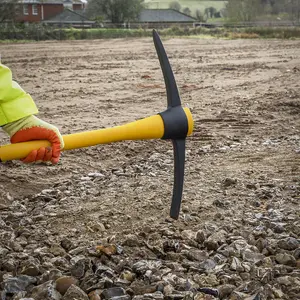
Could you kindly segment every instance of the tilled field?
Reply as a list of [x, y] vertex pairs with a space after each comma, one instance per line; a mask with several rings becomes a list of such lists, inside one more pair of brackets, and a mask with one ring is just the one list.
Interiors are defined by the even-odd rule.
[[[175, 221], [168, 217], [173, 183], [173, 156], [171, 143], [163, 140], [129, 141], [64, 152], [58, 166], [24, 165], [17, 161], [1, 163], [0, 241], [0, 287], [2, 299], [92, 299], [133, 300], [146, 299], [236, 299], [300, 299], [299, 203], [300, 199], [300, 41], [163, 39], [164, 44], [174, 71], [183, 104], [191, 108], [195, 122], [194, 134], [188, 138], [185, 182], [182, 209], [179, 220]], [[25, 90], [32, 94], [40, 110], [39, 117], [58, 126], [63, 134], [72, 133], [119, 125], [163, 111], [166, 107], [166, 97], [163, 79], [152, 39], [116, 39], [110, 40], [32, 43], [0, 46], [2, 62], [11, 68], [15, 77]], [[8, 137], [1, 131], [1, 144], [8, 143]]]

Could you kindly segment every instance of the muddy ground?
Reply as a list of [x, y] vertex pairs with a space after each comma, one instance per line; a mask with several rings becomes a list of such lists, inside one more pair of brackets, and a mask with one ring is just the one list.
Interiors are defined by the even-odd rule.
[[[187, 158], [182, 210], [179, 221], [172, 221], [168, 218], [173, 180], [172, 144], [163, 140], [129, 141], [64, 152], [58, 166], [24, 165], [18, 162], [8, 162], [0, 165], [2, 192], [1, 206], [8, 208], [14, 200], [30, 205], [30, 216], [41, 214], [47, 219], [36, 219], [35, 228], [47, 230], [47, 238], [57, 244], [65, 237], [77, 242], [92, 243], [111, 236], [118, 241], [130, 233], [159, 232], [160, 228], [171, 224], [174, 232], [189, 230], [197, 231], [208, 224], [216, 224], [222, 229], [223, 221], [242, 224], [244, 218], [254, 219], [253, 214], [268, 214], [268, 204], [277, 203], [276, 209], [284, 209], [287, 218], [291, 211], [299, 211], [300, 179], [300, 41], [258, 40], [176, 39], [163, 39], [176, 79], [183, 105], [191, 108], [195, 123], [193, 135], [187, 139]], [[153, 43], [150, 38], [84, 41], [52, 42], [0, 45], [0, 51], [3, 63], [10, 67], [21, 86], [33, 96], [40, 111], [39, 117], [58, 126], [63, 134], [73, 133], [118, 125], [158, 113], [166, 108], [166, 97], [163, 78]], [[49, 190], [58, 202], [44, 201], [38, 193]], [[291, 222], [299, 227], [299, 214], [295, 214]], [[285, 231], [285, 235], [297, 236], [299, 230]], [[8, 138], [1, 132], [1, 144], [8, 143]], [[101, 173], [96, 177], [89, 173]]]

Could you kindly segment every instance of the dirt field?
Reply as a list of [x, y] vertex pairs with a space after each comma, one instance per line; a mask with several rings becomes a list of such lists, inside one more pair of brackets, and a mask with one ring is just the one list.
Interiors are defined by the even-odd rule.
[[[299, 209], [300, 179], [300, 41], [264, 40], [162, 39], [177, 81], [183, 105], [188, 105], [192, 110], [195, 123], [194, 133], [187, 141], [187, 159], [182, 212], [179, 220], [174, 222], [168, 219], [173, 180], [173, 157], [171, 143], [159, 140], [123, 142], [64, 152], [58, 166], [24, 165], [18, 162], [10, 162], [1, 165], [2, 205], [10, 205], [14, 199], [29, 204], [31, 216], [43, 214], [46, 218], [36, 219], [35, 228], [48, 231], [47, 239], [58, 243], [63, 237], [79, 241], [94, 241], [113, 236], [117, 241], [130, 233], [158, 231], [171, 221], [174, 232], [185, 230], [197, 230], [208, 224], [214, 226], [238, 222], [257, 213], [267, 214], [267, 203], [276, 203], [278, 209], [284, 208], [287, 215]], [[40, 110], [40, 117], [58, 126], [63, 134], [73, 133], [118, 125], [158, 113], [166, 108], [166, 94], [162, 75], [152, 39], [45, 42], [28, 44], [0, 45], [0, 51], [3, 63], [11, 68], [20, 85], [33, 96]], [[1, 144], [8, 143], [8, 138], [1, 132]], [[49, 199], [45, 200], [40, 192], [45, 189]], [[94, 224], [104, 224], [105, 229], [96, 228]], [[299, 215], [293, 222], [299, 225]], [[96, 177], [89, 173], [102, 173]]]

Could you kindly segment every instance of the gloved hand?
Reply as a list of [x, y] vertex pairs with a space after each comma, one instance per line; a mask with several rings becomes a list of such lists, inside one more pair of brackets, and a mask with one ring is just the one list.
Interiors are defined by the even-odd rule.
[[11, 143], [16, 143], [29, 141], [34, 140], [48, 140], [52, 145], [52, 147], [41, 147], [40, 149], [32, 151], [27, 157], [21, 160], [22, 162], [27, 163], [45, 161], [43, 162], [50, 161], [54, 164], [58, 163], [60, 156], [61, 150], [63, 149], [64, 145], [63, 139], [58, 129], [54, 126], [32, 115], [31, 116], [23, 118], [14, 122], [6, 124], [2, 127], [4, 131], [8, 133], [11, 138]]

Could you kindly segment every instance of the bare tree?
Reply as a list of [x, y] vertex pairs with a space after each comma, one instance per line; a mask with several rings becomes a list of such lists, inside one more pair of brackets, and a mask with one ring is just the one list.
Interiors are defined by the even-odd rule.
[[200, 10], [198, 8], [195, 12], [195, 18], [200, 22], [205, 22], [206, 20], [204, 16]]
[[95, 18], [100, 16], [103, 20], [105, 16], [107, 18], [113, 23], [121, 23], [136, 20], [138, 17], [140, 12], [143, 7], [143, 0], [89, 0], [88, 3], [87, 10], [88, 16]]
[[288, 13], [292, 21], [298, 23], [300, 22], [300, 0], [287, 0], [286, 6], [287, 8]]
[[263, 11], [267, 14], [277, 15], [278, 14], [285, 11], [285, 8], [287, 0], [260, 0]]
[[187, 15], [191, 15], [191, 11], [190, 8], [186, 7], [183, 9], [183, 13]]
[[231, 21], [244, 22], [254, 21], [262, 12], [262, 5], [260, 0], [228, 0], [227, 4], [226, 5], [226, 9], [228, 17]]
[[204, 13], [207, 17], [208, 18], [213, 18], [215, 14], [216, 12], [217, 14], [217, 12], [216, 8], [212, 7], [207, 7], [209, 8], [206, 8]]
[[0, 23], [12, 22], [15, 21], [17, 16], [19, 12], [20, 6], [18, 3], [18, 0], [0, 0]]
[[169, 8], [172, 9], [179, 11], [181, 10], [181, 4], [180, 6], [179, 2], [175, 1], [172, 1], [171, 3], [170, 1]]

